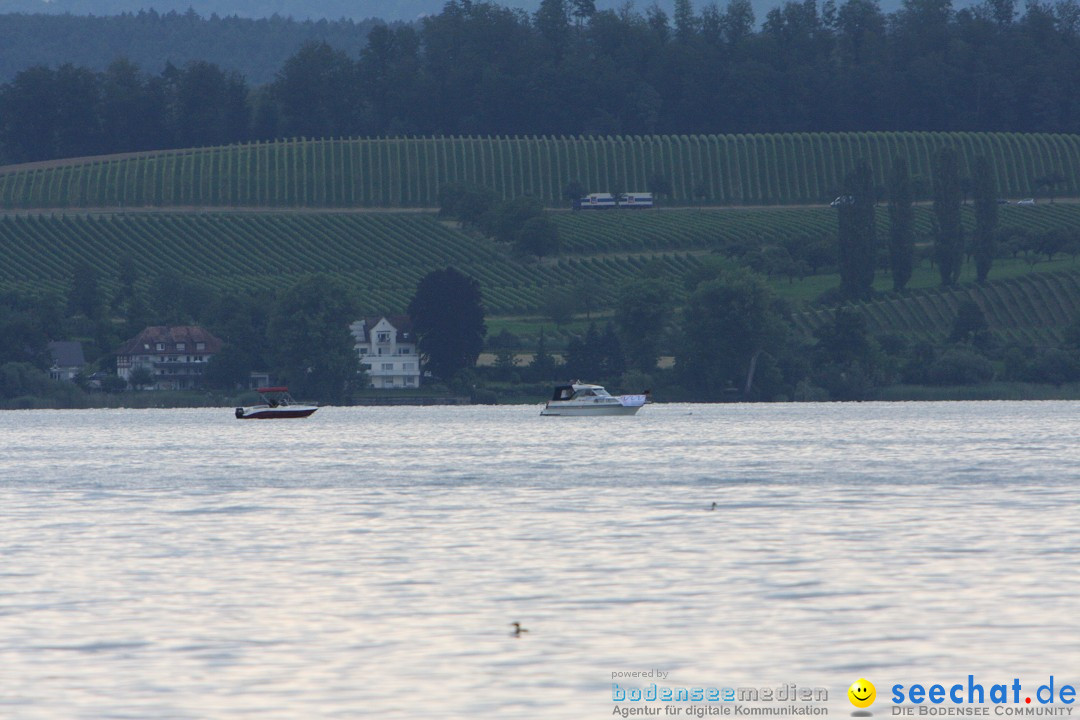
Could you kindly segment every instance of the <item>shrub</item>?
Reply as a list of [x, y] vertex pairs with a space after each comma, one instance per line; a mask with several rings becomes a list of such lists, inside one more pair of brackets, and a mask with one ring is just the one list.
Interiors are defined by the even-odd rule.
[[927, 382], [936, 385], [971, 385], [990, 381], [994, 375], [993, 367], [988, 359], [970, 349], [958, 347], [946, 350], [927, 370]]

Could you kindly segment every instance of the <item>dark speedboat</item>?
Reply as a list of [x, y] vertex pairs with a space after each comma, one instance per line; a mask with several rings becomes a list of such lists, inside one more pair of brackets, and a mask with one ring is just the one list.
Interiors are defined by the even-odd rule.
[[288, 387], [282, 386], [275, 387], [263, 387], [256, 390], [263, 399], [264, 404], [236, 408], [235, 415], [237, 419], [261, 419], [302, 418], [310, 416], [319, 408], [315, 405], [295, 402], [290, 395]]

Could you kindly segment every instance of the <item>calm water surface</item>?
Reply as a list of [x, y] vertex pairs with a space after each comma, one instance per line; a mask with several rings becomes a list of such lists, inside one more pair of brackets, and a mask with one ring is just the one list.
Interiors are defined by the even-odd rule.
[[[323, 409], [307, 421], [236, 422], [230, 409], [0, 412], [0, 718], [610, 718], [612, 671], [662, 669], [672, 685], [826, 686], [834, 716], [848, 716], [844, 691], [859, 676], [871, 677], [883, 698], [892, 682], [945, 682], [965, 679], [1076, 682], [1080, 667], [1077, 402], [651, 406], [632, 418], [540, 418], [537, 407]], [[531, 630], [520, 638], [510, 634], [513, 620]]]

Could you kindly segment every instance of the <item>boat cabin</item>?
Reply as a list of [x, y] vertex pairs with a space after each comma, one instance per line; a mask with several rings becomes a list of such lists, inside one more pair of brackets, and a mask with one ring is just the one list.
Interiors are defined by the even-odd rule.
[[564, 401], [588, 397], [610, 397], [609, 393], [602, 386], [594, 385], [585, 385], [576, 383], [574, 384], [555, 387], [552, 398], [553, 401]]

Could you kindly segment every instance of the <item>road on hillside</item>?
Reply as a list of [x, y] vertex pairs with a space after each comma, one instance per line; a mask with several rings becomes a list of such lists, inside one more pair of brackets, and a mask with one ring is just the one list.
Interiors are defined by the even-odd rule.
[[[61, 215], [66, 214], [89, 215], [142, 214], [164, 213], [181, 214], [406, 214], [435, 214], [440, 210], [436, 207], [407, 207], [399, 208], [377, 207], [300, 207], [230, 206], [114, 206], [110, 207], [87, 207], [0, 209], [0, 217], [36, 215]], [[770, 205], [725, 205], [657, 207], [651, 210], [667, 212], [723, 211], [756, 211], [786, 209], [810, 209], [828, 207], [827, 204], [774, 204]], [[1063, 198], [1038, 203], [1042, 205], [1080, 203], [1080, 198]], [[608, 209], [599, 211], [581, 211], [592, 214], [609, 214], [621, 211]], [[552, 212], [573, 212], [568, 208], [546, 208]], [[932, 201], [921, 201], [914, 204], [918, 206], [931, 206]], [[641, 213], [650, 211], [639, 208], [625, 212]], [[1010, 201], [1009, 205], [1016, 206], [1016, 202]]]

